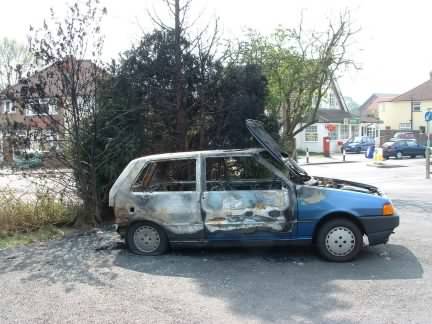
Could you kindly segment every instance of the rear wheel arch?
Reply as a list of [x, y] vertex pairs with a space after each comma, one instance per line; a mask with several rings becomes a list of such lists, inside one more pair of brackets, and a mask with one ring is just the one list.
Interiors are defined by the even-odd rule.
[[328, 214], [320, 219], [319, 221], [316, 225], [313, 232], [312, 240], [315, 245], [316, 241], [316, 238], [319, 231], [322, 226], [329, 221], [336, 219], [345, 219], [350, 221], [354, 223], [360, 230], [363, 234], [365, 234], [365, 230], [363, 226], [357, 217], [352, 214], [348, 212], [334, 212], [329, 214]]

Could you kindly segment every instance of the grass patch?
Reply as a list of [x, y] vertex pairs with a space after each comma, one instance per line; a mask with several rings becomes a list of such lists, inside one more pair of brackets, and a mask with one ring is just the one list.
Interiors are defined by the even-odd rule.
[[19, 232], [15, 233], [9, 232], [10, 233], [0, 232], [0, 249], [11, 248], [20, 245], [24, 245], [36, 242], [43, 241], [47, 241], [53, 239], [59, 239], [63, 237], [66, 231], [67, 232], [71, 230], [68, 228], [59, 228], [52, 225], [46, 225], [34, 231], [30, 232]]
[[26, 199], [11, 190], [0, 192], [0, 235], [7, 235], [11, 233], [29, 233], [34, 232], [48, 225], [62, 226], [66, 224], [70, 224], [74, 219], [79, 206], [77, 203], [69, 202], [56, 198], [54, 195], [47, 192], [38, 192], [30, 199]]
[[42, 241], [63, 237], [68, 224], [69, 226], [74, 220], [78, 211], [80, 211], [80, 205], [76, 202], [57, 197], [54, 194], [47, 191], [39, 191], [30, 197], [18, 194], [12, 190], [5, 190], [0, 192], [0, 249]]

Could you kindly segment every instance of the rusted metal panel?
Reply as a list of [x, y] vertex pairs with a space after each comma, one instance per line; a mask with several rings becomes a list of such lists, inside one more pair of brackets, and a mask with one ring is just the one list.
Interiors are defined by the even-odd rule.
[[286, 192], [277, 190], [271, 191], [259, 191], [252, 190], [248, 191], [213, 191], [204, 193], [202, 206], [205, 217], [205, 227], [209, 232], [222, 231], [251, 230], [250, 229], [262, 230], [283, 231], [287, 226], [287, 220], [285, 216], [285, 212], [290, 206], [288, 196]]
[[[211, 233], [218, 231], [239, 231], [244, 233], [259, 230], [277, 232], [288, 231], [293, 223], [295, 206], [290, 203], [293, 199], [294, 191], [290, 187], [289, 182], [280, 171], [267, 163], [266, 167], [270, 169], [287, 183], [287, 187], [280, 190], [205, 191], [205, 161], [206, 157], [249, 156], [255, 155], [262, 151], [261, 149], [250, 149], [248, 150], [226, 150], [165, 154], [150, 156], [134, 160], [126, 167], [110, 191], [110, 205], [114, 210], [117, 224], [124, 225], [138, 220], [151, 221], [161, 225], [169, 232], [176, 235], [185, 235], [196, 234], [196, 237], [203, 235], [204, 229]], [[197, 159], [196, 168], [196, 191], [184, 192], [171, 191], [167, 192], [133, 192], [131, 188], [142, 170], [152, 161], [171, 160], [177, 159]]]

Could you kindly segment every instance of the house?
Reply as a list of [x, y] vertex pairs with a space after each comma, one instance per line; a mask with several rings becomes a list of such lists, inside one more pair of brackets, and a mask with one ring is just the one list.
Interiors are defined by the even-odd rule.
[[[321, 102], [317, 115], [318, 122], [305, 128], [305, 129], [296, 135], [296, 145], [298, 150], [306, 151], [307, 148], [310, 152], [323, 153], [323, 142], [325, 137], [329, 137], [330, 141], [330, 153], [340, 152], [340, 144], [353, 136], [368, 135], [372, 137], [378, 137], [378, 126], [378, 119], [371, 120], [366, 118], [362, 118], [350, 112], [346, 104], [340, 89], [336, 81], [332, 81], [331, 85], [328, 92]], [[335, 129], [331, 131], [328, 130], [333, 128]]]
[[67, 94], [65, 83], [67, 79], [75, 74], [75, 88], [81, 99], [91, 96], [92, 90], [88, 85], [94, 83], [93, 74], [96, 66], [90, 61], [67, 58], [62, 62], [58, 62], [38, 71], [26, 79], [21, 80], [18, 84], [9, 87], [0, 93], [0, 146], [5, 160], [12, 160], [15, 151], [28, 150], [46, 151], [58, 148], [59, 140], [64, 137], [64, 131], [68, 118], [65, 107], [70, 104], [70, 98]]
[[390, 101], [398, 95], [396, 94], [391, 94], [373, 93], [359, 108], [359, 113], [362, 119], [366, 120], [368, 118], [375, 121], [379, 120], [379, 114], [378, 110], [379, 106], [379, 103], [384, 102]]
[[424, 117], [426, 111], [432, 110], [432, 71], [429, 76], [429, 79], [416, 87], [396, 97], [383, 101], [378, 104], [379, 118], [382, 122], [382, 129], [406, 131], [418, 131], [421, 133], [425, 133], [426, 123]]

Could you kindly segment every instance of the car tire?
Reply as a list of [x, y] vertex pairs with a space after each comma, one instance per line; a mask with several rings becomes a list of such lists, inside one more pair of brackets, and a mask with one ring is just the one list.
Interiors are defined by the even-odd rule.
[[360, 228], [355, 223], [348, 219], [342, 218], [337, 218], [326, 222], [319, 228], [315, 241], [317, 249], [321, 257], [328, 261], [335, 262], [347, 262], [353, 260], [360, 252], [363, 246], [363, 234]]
[[362, 150], [361, 151], [361, 147], [359, 147], [356, 151], [357, 154], [360, 154]]
[[149, 222], [135, 222], [129, 226], [126, 236], [126, 243], [130, 251], [136, 254], [143, 255], [151, 256], [160, 255], [164, 253], [168, 250], [168, 241], [167, 236], [164, 230], [159, 226], [153, 223]]
[[397, 154], [395, 155], [397, 159], [402, 159], [403, 157], [403, 156], [402, 152], [399, 151], [395, 153]]
[[412, 159], [417, 157], [415, 156], [417, 155], [410, 155], [410, 159], [411, 157]]

